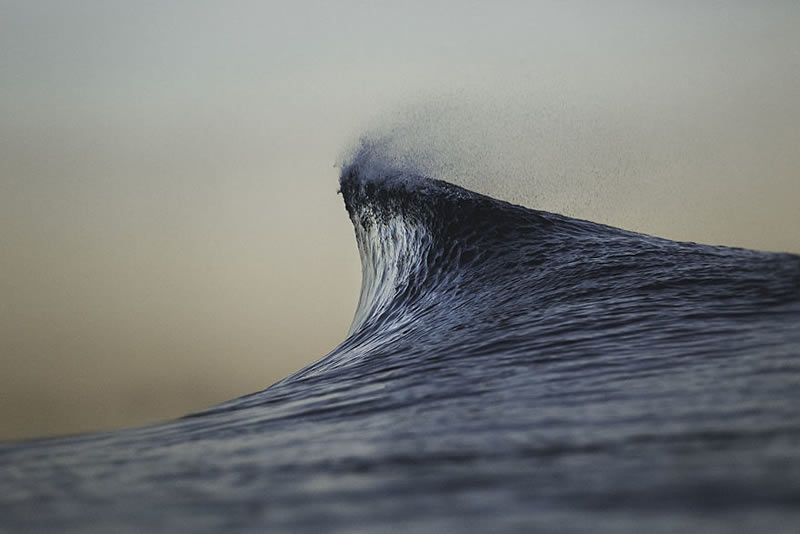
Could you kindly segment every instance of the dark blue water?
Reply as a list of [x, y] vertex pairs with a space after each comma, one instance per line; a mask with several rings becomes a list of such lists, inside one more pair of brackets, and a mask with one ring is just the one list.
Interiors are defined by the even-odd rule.
[[358, 157], [342, 173], [341, 192], [354, 227], [363, 267], [362, 292], [349, 337], [329, 355], [267, 389], [168, 424], [92, 435], [0, 444], [0, 529], [4, 532], [551, 532], [800, 532], [800, 256], [674, 242], [501, 202], [446, 183], [384, 169], [367, 169]]

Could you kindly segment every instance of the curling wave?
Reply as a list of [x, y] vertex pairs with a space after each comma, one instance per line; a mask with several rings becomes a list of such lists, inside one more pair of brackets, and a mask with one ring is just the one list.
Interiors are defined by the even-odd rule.
[[[512, 349], [533, 359], [562, 352], [574, 358], [582, 357], [581, 344], [571, 344], [568, 352], [557, 348], [572, 337], [585, 339], [588, 352], [597, 351], [592, 340], [601, 339], [606, 348], [618, 343], [621, 352], [670, 355], [669, 346], [684, 357], [687, 350], [683, 343], [693, 329], [719, 352], [721, 344], [734, 341], [723, 333], [732, 326], [724, 318], [754, 309], [796, 302], [800, 291], [797, 256], [676, 242], [509, 204], [442, 181], [374, 165], [369, 154], [360, 154], [341, 172], [340, 191], [354, 228], [362, 265], [362, 289], [348, 339], [327, 357], [291, 378], [305, 377], [352, 362], [390, 356], [392, 365], [414, 360], [420, 350], [437, 355], [494, 355]], [[673, 340], [663, 325], [683, 325]], [[651, 335], [665, 338], [661, 346], [651, 344]]]
[[341, 173], [340, 188], [363, 263], [361, 292], [348, 337], [326, 357], [264, 390], [163, 425], [93, 435], [0, 445], [0, 465], [12, 466], [0, 475], [0, 527], [22, 531], [155, 530], [309, 532], [401, 531], [424, 532], [548, 531], [569, 532], [713, 531], [761, 530], [795, 532], [800, 526], [800, 414], [800, 260], [798, 256], [675, 242], [510, 204], [385, 164], [363, 149]]

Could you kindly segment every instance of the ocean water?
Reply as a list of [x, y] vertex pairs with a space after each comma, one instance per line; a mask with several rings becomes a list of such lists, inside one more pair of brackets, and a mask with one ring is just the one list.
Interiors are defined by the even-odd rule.
[[443, 182], [385, 167], [372, 167], [357, 157], [341, 172], [341, 193], [353, 226], [364, 269], [361, 294], [349, 336], [326, 357], [266, 389], [169, 423], [119, 431], [50, 439], [0, 443], [0, 532], [610, 532], [800, 532], [800, 256], [675, 242], [506, 203]]

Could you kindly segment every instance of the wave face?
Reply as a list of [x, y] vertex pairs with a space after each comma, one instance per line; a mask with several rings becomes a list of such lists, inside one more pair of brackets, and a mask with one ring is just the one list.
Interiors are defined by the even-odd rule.
[[509, 204], [439, 181], [378, 166], [363, 154], [342, 170], [341, 192], [354, 228], [363, 268], [361, 295], [348, 338], [328, 356], [267, 389], [166, 424], [122, 431], [0, 445], [0, 525], [11, 531], [94, 531], [443, 532], [532, 531], [585, 532], [750, 531], [797, 532], [800, 524], [800, 256], [675, 242]]

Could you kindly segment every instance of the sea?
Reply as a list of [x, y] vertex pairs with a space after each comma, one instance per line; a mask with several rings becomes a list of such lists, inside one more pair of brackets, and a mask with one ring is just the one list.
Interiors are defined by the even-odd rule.
[[552, 532], [557, 533], [800, 532], [800, 256], [672, 241], [508, 203], [451, 184], [387, 166], [376, 166], [358, 155], [341, 168], [340, 189], [362, 261], [362, 289], [349, 334], [330, 354], [266, 389], [166, 423], [108, 432], [0, 443], [0, 532], [137, 533], [141, 532], [388, 533]]

